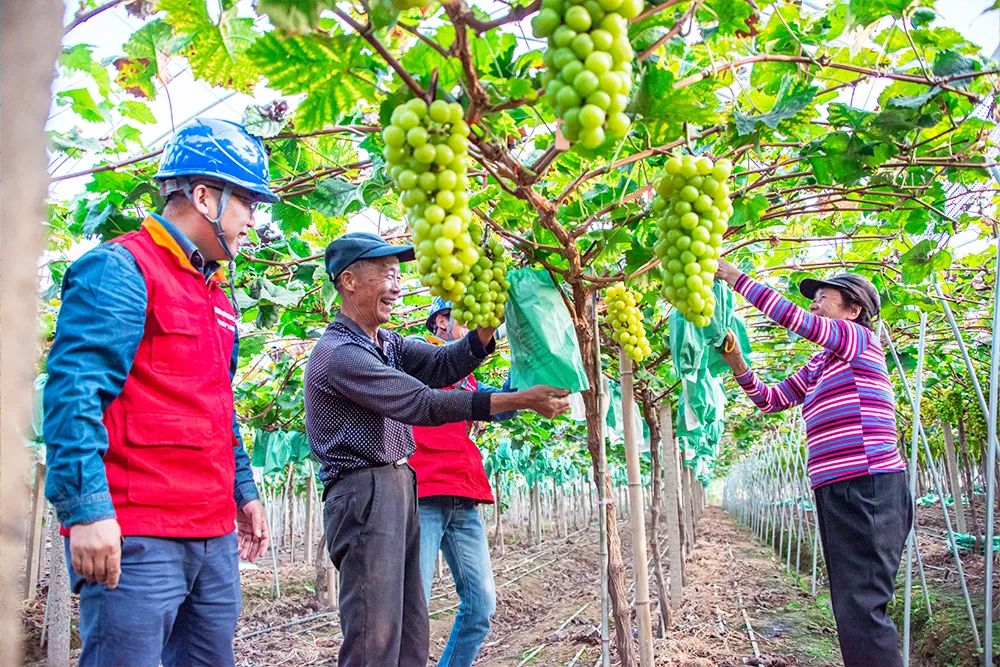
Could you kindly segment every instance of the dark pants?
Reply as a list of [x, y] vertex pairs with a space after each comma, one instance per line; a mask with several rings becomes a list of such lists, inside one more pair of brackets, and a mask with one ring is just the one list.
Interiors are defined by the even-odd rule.
[[122, 546], [121, 575], [118, 586], [112, 590], [103, 584], [89, 583], [77, 575], [70, 564], [68, 538], [65, 544], [72, 589], [80, 595], [81, 667], [221, 667], [234, 665], [233, 639], [241, 604], [236, 532], [212, 539], [175, 539], [127, 536]]
[[913, 511], [906, 475], [901, 472], [869, 475], [820, 487], [815, 490], [818, 522], [830, 585], [832, 603], [845, 667], [895, 667], [902, 664], [896, 627], [886, 612], [893, 590], [902, 552], [912, 523]]
[[324, 504], [326, 538], [331, 558], [340, 575], [339, 614], [344, 639], [337, 663], [343, 667], [425, 667], [429, 651], [429, 622], [420, 569], [420, 547], [415, 475], [407, 465], [390, 465], [349, 473], [334, 483]]

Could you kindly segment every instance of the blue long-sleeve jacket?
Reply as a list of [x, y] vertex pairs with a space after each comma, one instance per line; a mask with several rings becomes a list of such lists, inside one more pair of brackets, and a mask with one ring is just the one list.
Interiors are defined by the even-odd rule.
[[[145, 329], [147, 298], [145, 281], [131, 253], [119, 244], [106, 243], [86, 253], [67, 270], [62, 287], [62, 303], [53, 343], [47, 362], [48, 379], [43, 396], [44, 417], [43, 430], [47, 451], [46, 497], [52, 502], [64, 527], [116, 517], [102, 459], [110, 443], [102, 419], [109, 404], [122, 392]], [[235, 416], [233, 420], [235, 471], [234, 495], [238, 508], [259, 497]], [[170, 234], [195, 267], [208, 276], [214, 273], [218, 265], [204, 261], [194, 244], [163, 217], [153, 216]], [[238, 360], [238, 339], [230, 360], [230, 376], [234, 376]]]

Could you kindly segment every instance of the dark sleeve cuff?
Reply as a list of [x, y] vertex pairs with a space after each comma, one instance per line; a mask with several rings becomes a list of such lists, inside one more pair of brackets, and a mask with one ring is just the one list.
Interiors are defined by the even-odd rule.
[[473, 421], [489, 421], [491, 416], [491, 401], [490, 394], [485, 392], [472, 392], [471, 416]]
[[495, 351], [496, 347], [496, 341], [495, 337], [491, 339], [488, 345], [484, 347], [480, 338], [477, 332], [474, 329], [467, 334], [471, 350], [473, 355], [480, 360], [484, 359]]

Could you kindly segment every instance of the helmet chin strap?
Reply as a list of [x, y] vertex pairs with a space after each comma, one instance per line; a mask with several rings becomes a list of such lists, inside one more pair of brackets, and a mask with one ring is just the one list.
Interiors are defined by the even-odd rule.
[[[241, 312], [235, 298], [235, 256], [230, 247], [221, 224], [221, 220], [223, 216], [232, 194], [232, 186], [226, 183], [221, 193], [217, 215], [214, 218], [206, 214], [202, 214], [211, 226], [228, 262], [229, 286], [229, 295], [236, 320], [239, 321]], [[195, 205], [191, 183], [188, 178], [180, 179], [180, 184], [185, 196], [193, 206]]]

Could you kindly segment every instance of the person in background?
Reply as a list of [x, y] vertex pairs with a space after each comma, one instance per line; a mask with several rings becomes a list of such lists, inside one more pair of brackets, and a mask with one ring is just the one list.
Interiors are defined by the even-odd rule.
[[746, 275], [722, 259], [716, 275], [777, 324], [824, 348], [803, 367], [774, 386], [767, 386], [746, 366], [739, 348], [723, 355], [742, 389], [763, 412], [776, 412], [801, 404], [806, 431], [808, 453], [807, 470], [816, 499], [816, 512], [842, 655], [846, 667], [892, 667], [902, 665], [896, 628], [886, 611], [891, 598], [903, 548], [912, 524], [913, 504], [905, 472], [905, 464], [897, 448], [895, 402], [884, 353], [872, 322], [880, 312], [880, 298], [873, 284], [862, 276], [848, 273], [836, 275], [827, 280], [807, 279], [800, 282], [799, 291], [812, 302], [806, 311]]
[[411, 425], [432, 425], [489, 419], [491, 415], [526, 408], [551, 418], [568, 410], [567, 390], [543, 386], [510, 393], [441, 390], [468, 376], [495, 349], [494, 328], [479, 328], [449, 346], [436, 346], [408, 339], [381, 327], [390, 321], [393, 305], [400, 296], [402, 277], [399, 263], [414, 260], [413, 246], [394, 246], [372, 233], [350, 232], [329, 243], [325, 255], [326, 270], [340, 296], [343, 306], [315, 346], [305, 368], [306, 427], [311, 449], [321, 464], [324, 499], [325, 537], [332, 562], [340, 572], [339, 614], [344, 638], [337, 663], [343, 667], [425, 666], [429, 653], [429, 620], [420, 569], [420, 536], [414, 471], [407, 463], [415, 448]]
[[46, 496], [56, 508], [66, 539], [72, 587], [80, 596], [81, 666], [173, 667], [234, 665], [233, 638], [241, 604], [238, 557], [253, 560], [267, 548], [268, 536], [263, 510], [237, 426], [231, 382], [237, 363], [237, 313], [224, 291], [220, 262], [234, 259], [260, 202], [274, 202], [264, 146], [240, 125], [221, 120], [197, 119], [180, 129], [164, 150], [157, 178], [167, 202], [162, 215], [149, 215], [139, 228], [98, 246], [73, 263], [63, 280], [61, 309], [47, 365], [43, 427], [47, 450]]
[[[438, 663], [440, 667], [467, 667], [472, 665], [489, 631], [491, 619], [496, 609], [496, 595], [487, 535], [477, 505], [494, 502], [491, 486], [483, 466], [482, 454], [470, 436], [473, 421], [461, 421], [436, 426], [413, 426], [416, 451], [409, 461], [416, 474], [420, 531], [420, 567], [426, 600], [429, 605], [438, 552], [442, 552], [452, 574], [460, 604], [449, 638]], [[433, 300], [426, 324], [428, 332], [420, 338], [434, 345], [447, 345], [468, 336], [468, 329], [451, 316], [451, 304], [438, 297]], [[463, 391], [495, 392], [504, 391], [477, 381], [474, 375], [470, 374], [448, 389]], [[492, 415], [491, 421], [511, 419], [516, 412]]]

